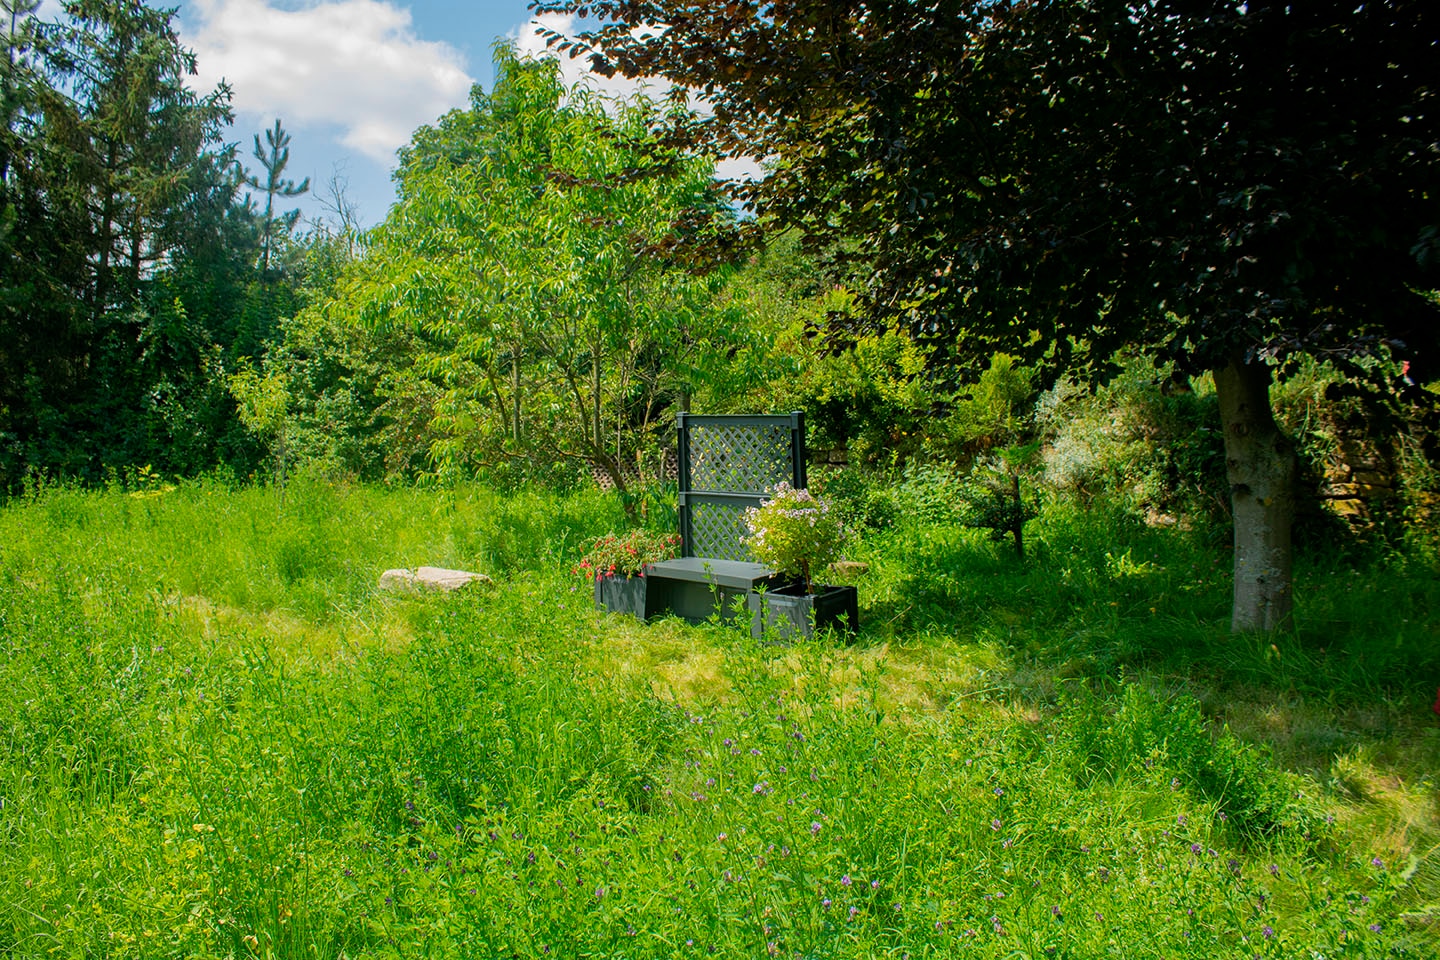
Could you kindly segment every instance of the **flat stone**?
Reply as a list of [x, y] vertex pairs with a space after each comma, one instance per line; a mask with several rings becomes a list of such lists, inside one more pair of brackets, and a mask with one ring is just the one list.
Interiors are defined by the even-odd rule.
[[491, 583], [491, 577], [479, 573], [427, 566], [422, 566], [413, 571], [406, 569], [390, 569], [381, 574], [378, 585], [381, 590], [406, 590], [413, 591], [424, 589], [451, 591], [463, 588], [473, 583]]
[[378, 583], [378, 588], [382, 590], [414, 590], [418, 588], [415, 574], [407, 569], [388, 569], [381, 574]]

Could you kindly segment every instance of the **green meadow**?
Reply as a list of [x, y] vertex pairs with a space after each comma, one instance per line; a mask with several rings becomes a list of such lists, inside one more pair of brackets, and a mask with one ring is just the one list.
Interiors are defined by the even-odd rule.
[[[297, 480], [286, 494], [207, 481], [135, 490], [36, 489], [0, 508], [0, 957], [1434, 957], [1440, 948], [1440, 725], [1429, 709], [1440, 668], [1435, 562], [1375, 553], [1302, 558], [1294, 632], [1258, 639], [1229, 636], [1228, 551], [1211, 531], [1150, 528], [1122, 516], [1051, 504], [1031, 526], [1032, 555], [1023, 563], [972, 529], [913, 518], [860, 537], [862, 631], [793, 645], [757, 644], [737, 625], [640, 622], [596, 611], [572, 568], [581, 540], [625, 523], [618, 501], [600, 493], [502, 495], [483, 488], [391, 489]], [[452, 595], [383, 595], [374, 586], [382, 569], [427, 564], [485, 571], [495, 582]], [[659, 530], [672, 521], [657, 490], [642, 510]]]

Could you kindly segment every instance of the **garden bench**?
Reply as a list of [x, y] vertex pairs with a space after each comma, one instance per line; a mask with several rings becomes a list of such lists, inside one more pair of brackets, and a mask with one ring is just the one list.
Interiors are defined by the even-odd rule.
[[677, 415], [680, 558], [647, 565], [646, 615], [674, 614], [692, 622], [701, 622], [716, 614], [725, 620], [736, 616], [737, 599], [775, 583], [776, 571], [756, 561], [745, 544], [744, 510], [761, 505], [771, 491], [783, 481], [798, 489], [806, 486], [804, 416], [799, 411], [784, 415], [700, 416], [683, 413]]

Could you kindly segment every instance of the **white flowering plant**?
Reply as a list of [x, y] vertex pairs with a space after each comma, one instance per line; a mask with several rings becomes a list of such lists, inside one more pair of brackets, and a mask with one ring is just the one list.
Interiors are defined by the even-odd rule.
[[848, 532], [828, 503], [815, 497], [805, 489], [796, 489], [783, 482], [760, 507], [747, 509], [744, 519], [750, 532], [743, 541], [758, 561], [782, 573], [797, 576], [802, 580], [807, 593], [813, 592], [813, 575], [840, 559]]

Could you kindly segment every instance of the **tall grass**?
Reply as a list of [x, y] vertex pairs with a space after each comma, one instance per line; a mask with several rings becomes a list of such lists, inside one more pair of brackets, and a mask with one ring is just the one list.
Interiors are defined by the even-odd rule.
[[[0, 834], [0, 956], [604, 956], [609, 957], [1434, 956], [1435, 936], [1415, 908], [1418, 888], [1395, 853], [1424, 845], [1348, 819], [1327, 783], [1276, 768], [1265, 749], [1209, 724], [1201, 701], [1168, 692], [1166, 673], [1194, 663], [1221, 675], [1249, 658], [1204, 654], [1203, 641], [1224, 639], [1221, 559], [1205, 541], [1078, 517], [1052, 516], [1038, 560], [1022, 567], [951, 527], [902, 527], [868, 541], [867, 628], [853, 648], [830, 639], [766, 648], [723, 626], [646, 625], [596, 613], [568, 572], [573, 544], [622, 520], [611, 500], [296, 485], [282, 514], [272, 495], [202, 483], [153, 496], [53, 490], [0, 510]], [[372, 588], [380, 569], [424, 563], [477, 568], [496, 576], [495, 586], [456, 596], [382, 598]], [[1402, 619], [1430, 601], [1419, 579], [1389, 595]], [[1157, 682], [1128, 682], [1142, 668]]]

